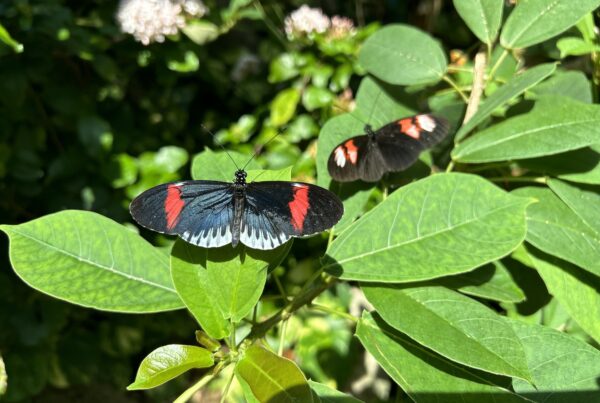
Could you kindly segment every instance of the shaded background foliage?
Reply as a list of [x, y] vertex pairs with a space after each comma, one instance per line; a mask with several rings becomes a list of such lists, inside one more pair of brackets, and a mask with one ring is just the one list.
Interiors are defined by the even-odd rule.
[[[228, 148], [254, 152], [280, 129], [286, 128], [258, 159], [260, 166], [273, 169], [292, 165], [294, 178], [311, 181], [315, 179], [315, 139], [321, 126], [335, 113], [334, 100], [343, 106], [350, 102], [346, 88], [355, 92], [363, 71], [354, 61], [360, 42], [381, 23], [404, 22], [429, 32], [441, 40], [448, 53], [455, 47], [470, 51], [479, 46], [450, 3], [431, 0], [312, 1], [327, 14], [350, 16], [361, 28], [355, 42], [330, 49], [319, 43], [288, 42], [283, 35], [283, 17], [304, 1], [262, 1], [263, 9], [240, 14], [228, 1], [206, 2], [213, 12], [207, 17], [227, 31], [211, 42], [201, 45], [182, 34], [146, 48], [118, 30], [115, 23], [116, 1], [18, 0], [0, 5], [0, 22], [25, 49], [20, 54], [0, 44], [0, 207], [3, 223], [18, 223], [67, 208], [93, 210], [120, 222], [131, 222], [126, 206], [142, 190], [160, 183], [185, 178], [194, 155], [215, 142], [201, 124], [216, 132], [216, 138]], [[197, 373], [179, 378], [156, 390], [140, 393], [125, 393], [140, 360], [156, 346], [174, 342], [192, 344], [195, 325], [186, 311], [132, 316], [86, 310], [49, 298], [28, 288], [13, 274], [8, 261], [5, 235], [0, 244], [0, 350], [11, 378], [7, 401], [164, 401], [176, 396]], [[346, 327], [329, 318], [329, 332], [320, 331], [318, 319], [300, 317], [289, 325], [297, 332], [314, 327], [299, 340], [294, 352], [302, 357], [304, 371], [317, 380], [335, 379], [343, 390], [359, 366], [356, 341]], [[280, 274], [289, 288], [303, 283], [312, 270], [318, 248], [325, 240], [317, 237], [296, 242]], [[556, 47], [545, 42], [528, 50], [527, 57], [538, 62], [559, 57]], [[426, 108], [425, 99], [436, 88], [429, 88], [408, 101], [415, 110]], [[348, 286], [338, 286], [335, 296], [343, 307], [350, 301]], [[542, 283], [538, 284], [539, 301], [533, 301], [537, 309], [550, 299]], [[157, 235], [144, 234], [167, 249], [172, 242]], [[441, 110], [445, 101], [442, 96], [436, 100]], [[296, 89], [299, 84], [304, 91], [300, 99]], [[266, 293], [276, 285], [268, 283]], [[455, 62], [463, 54], [455, 52]]]

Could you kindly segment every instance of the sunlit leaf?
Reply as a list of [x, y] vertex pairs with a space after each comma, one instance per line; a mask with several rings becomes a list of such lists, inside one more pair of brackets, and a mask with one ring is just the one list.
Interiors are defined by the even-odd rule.
[[261, 402], [278, 403], [293, 403], [300, 402], [313, 403], [313, 394], [304, 375], [294, 362], [279, 356], [255, 344], [247, 349], [243, 358], [237, 363], [235, 371], [237, 377], [242, 379], [248, 386], [254, 398]]
[[438, 82], [445, 75], [447, 68], [447, 61], [444, 51], [438, 42], [426, 33], [411, 26], [399, 24], [392, 24], [384, 27], [368, 38], [362, 46], [359, 56], [360, 64], [378, 78], [391, 84], [402, 85], [433, 83]]
[[157, 312], [181, 308], [183, 304], [174, 289], [169, 274], [168, 257], [129, 229], [103, 216], [92, 212], [68, 210], [53, 214], [19, 225], [4, 225], [0, 227], [10, 238], [10, 259], [15, 272], [30, 286], [40, 291], [69, 302], [102, 310], [134, 313]]
[[128, 390], [137, 390], [154, 388], [168, 381], [193, 368], [208, 368], [214, 364], [213, 358], [211, 352], [201, 347], [193, 346], [172, 344], [158, 348], [145, 357], [140, 365], [134, 382], [127, 387]]
[[333, 242], [327, 253], [325, 268], [331, 273], [344, 279], [389, 282], [406, 282], [430, 279], [468, 271], [506, 255], [521, 243], [526, 233], [524, 211], [530, 200], [523, 198], [515, 198], [480, 177], [462, 174], [438, 174], [402, 187], [352, 225]]

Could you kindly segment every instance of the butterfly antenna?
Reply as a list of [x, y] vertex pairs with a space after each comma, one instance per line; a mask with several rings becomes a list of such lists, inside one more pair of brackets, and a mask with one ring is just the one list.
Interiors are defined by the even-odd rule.
[[277, 133], [273, 136], [258, 149], [256, 150], [252, 156], [248, 161], [242, 168], [242, 170], [246, 170], [245, 169], [248, 165], [258, 154], [261, 151], [272, 141], [281, 134], [287, 129], [287, 126], [281, 127], [283, 128], [278, 129]]
[[213, 138], [214, 143], [221, 147], [223, 150], [233, 163], [237, 170], [240, 170], [239, 166], [238, 166], [225, 147], [219, 142], [218, 141], [215, 134], [210, 131], [205, 125], [201, 123], [200, 125], [206, 132], [210, 134]]

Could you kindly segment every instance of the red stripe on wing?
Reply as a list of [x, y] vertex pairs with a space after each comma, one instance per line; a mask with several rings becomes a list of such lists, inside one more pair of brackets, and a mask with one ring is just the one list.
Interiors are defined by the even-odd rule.
[[164, 208], [166, 214], [167, 228], [170, 230], [175, 227], [179, 219], [179, 217], [185, 203], [181, 198], [181, 191], [180, 186], [174, 184], [170, 184], [167, 189], [167, 195], [165, 199]]
[[305, 219], [309, 208], [308, 193], [308, 186], [297, 184], [292, 185], [293, 191], [293, 200], [288, 203], [291, 215], [291, 220], [292, 224], [297, 232], [301, 233], [303, 229]]

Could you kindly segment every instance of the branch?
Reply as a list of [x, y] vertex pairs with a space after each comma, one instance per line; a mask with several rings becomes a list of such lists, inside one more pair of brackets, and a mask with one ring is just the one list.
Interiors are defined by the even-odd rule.
[[473, 86], [469, 98], [463, 122], [463, 124], [469, 121], [478, 109], [484, 87], [485, 81], [484, 79], [487, 61], [486, 51], [482, 49], [475, 55], [474, 73]]

